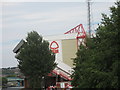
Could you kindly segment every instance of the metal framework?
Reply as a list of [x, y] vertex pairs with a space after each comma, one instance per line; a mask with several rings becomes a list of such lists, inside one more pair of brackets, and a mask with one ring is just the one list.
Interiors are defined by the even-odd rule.
[[90, 1], [92, 0], [87, 0], [87, 3], [88, 7], [87, 5], [88, 9], [88, 25], [89, 37], [91, 37], [91, 9], [90, 4], [91, 6]]
[[77, 47], [78, 49], [79, 45], [83, 44], [84, 40], [86, 36], [86, 33], [82, 24], [80, 24], [78, 25], [72, 29], [64, 33], [65, 34], [77, 33], [76, 40], [77, 38]]

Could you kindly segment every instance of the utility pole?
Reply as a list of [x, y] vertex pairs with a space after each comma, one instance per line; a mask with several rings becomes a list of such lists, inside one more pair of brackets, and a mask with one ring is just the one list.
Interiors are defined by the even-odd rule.
[[88, 13], [88, 29], [89, 37], [91, 37], [91, 11], [90, 4], [90, 0], [87, 0]]

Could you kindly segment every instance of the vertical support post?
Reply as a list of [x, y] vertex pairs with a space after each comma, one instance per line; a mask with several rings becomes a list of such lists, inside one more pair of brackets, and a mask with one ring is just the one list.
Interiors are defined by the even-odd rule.
[[29, 88], [28, 81], [26, 77], [24, 80], [24, 88]]

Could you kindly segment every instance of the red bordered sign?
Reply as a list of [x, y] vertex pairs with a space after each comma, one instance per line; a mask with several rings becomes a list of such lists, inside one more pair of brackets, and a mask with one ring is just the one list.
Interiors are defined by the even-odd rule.
[[53, 41], [52, 43], [51, 41], [50, 48], [51, 49], [53, 53], [59, 53], [59, 49], [58, 51], [59, 46], [57, 42], [55, 41]]

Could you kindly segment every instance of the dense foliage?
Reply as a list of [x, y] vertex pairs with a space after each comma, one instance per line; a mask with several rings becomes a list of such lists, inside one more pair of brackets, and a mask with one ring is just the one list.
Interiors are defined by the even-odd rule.
[[8, 69], [2, 69], [2, 75], [14, 75], [15, 74], [12, 70]]
[[18, 56], [17, 56], [19, 64], [20, 65], [18, 65], [21, 71], [29, 80], [30, 85], [32, 88], [41, 87], [41, 83], [40, 85], [42, 78], [43, 78], [55, 68], [56, 64], [54, 61], [55, 61], [55, 56], [51, 51], [49, 48], [49, 44], [48, 41], [43, 40], [43, 38], [35, 31], [31, 31], [33, 32], [28, 33], [28, 35], [24, 44], [20, 50], [20, 52]]
[[2, 88], [3, 86], [4, 88], [5, 84], [6, 86], [8, 81], [6, 77], [1, 77], [0, 78], [2, 78]]
[[80, 46], [80, 48], [77, 53], [77, 57], [74, 60], [74, 65], [75, 65], [74, 69], [75, 71], [72, 76], [73, 77], [72, 84], [73, 86], [81, 88], [119, 88], [120, 86], [120, 78], [119, 80], [120, 72], [120, 67], [119, 69], [120, 63], [120, 39], [119, 41], [120, 37], [120, 1], [118, 2], [116, 2], [114, 6], [110, 8], [111, 13], [110, 16], [108, 16], [104, 14], [102, 14], [103, 18], [101, 23], [98, 28], [96, 33], [96, 37], [90, 38], [86, 38], [86, 47], [84, 46]]

